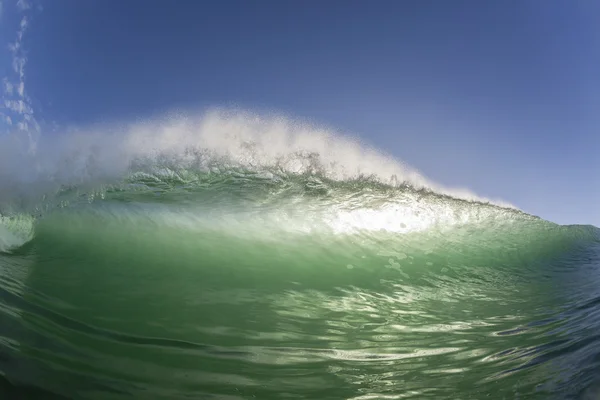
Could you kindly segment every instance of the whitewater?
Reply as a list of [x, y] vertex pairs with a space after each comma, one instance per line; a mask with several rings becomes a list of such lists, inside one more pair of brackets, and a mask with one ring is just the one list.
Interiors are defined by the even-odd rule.
[[449, 188], [431, 181], [411, 167], [360, 140], [305, 121], [235, 110], [215, 110], [199, 114], [177, 114], [151, 120], [77, 128], [34, 138], [17, 133], [0, 138], [0, 395], [50, 399], [247, 399], [362, 399], [597, 398], [599, 352], [600, 231], [592, 226], [561, 226], [528, 214], [501, 200], [483, 198], [463, 188]]

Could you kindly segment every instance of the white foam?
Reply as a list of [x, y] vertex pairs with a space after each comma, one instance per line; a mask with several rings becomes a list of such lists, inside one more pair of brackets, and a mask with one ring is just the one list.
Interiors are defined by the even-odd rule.
[[33, 229], [34, 221], [33, 217], [27, 216], [18, 216], [10, 218], [0, 215], [0, 253], [5, 253], [21, 246], [31, 240], [33, 236]]

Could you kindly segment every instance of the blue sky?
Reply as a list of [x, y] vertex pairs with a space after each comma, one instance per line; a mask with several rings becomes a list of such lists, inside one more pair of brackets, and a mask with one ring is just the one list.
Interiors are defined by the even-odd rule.
[[36, 129], [35, 120], [45, 135], [48, 127], [143, 118], [177, 108], [189, 109], [233, 105], [254, 110], [273, 110], [316, 121], [349, 132], [411, 164], [432, 179], [449, 186], [467, 187], [483, 196], [504, 199], [531, 213], [561, 223], [600, 223], [599, 147], [600, 91], [600, 3], [582, 0], [544, 1], [410, 0], [394, 1], [157, 1], [1, 0], [0, 38], [4, 44], [0, 59], [4, 82], [4, 129], [10, 117], [10, 128]]

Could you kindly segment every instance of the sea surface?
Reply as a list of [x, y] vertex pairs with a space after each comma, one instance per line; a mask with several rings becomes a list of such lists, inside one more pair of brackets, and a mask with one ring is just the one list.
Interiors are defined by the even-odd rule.
[[16, 144], [0, 160], [0, 398], [14, 399], [596, 399], [600, 396], [600, 231], [592, 226], [561, 226], [525, 213], [512, 206], [436, 187], [402, 164], [343, 137], [278, 120], [245, 116], [211, 116], [198, 122], [180, 121], [135, 126], [117, 134], [73, 133], [15, 157]]

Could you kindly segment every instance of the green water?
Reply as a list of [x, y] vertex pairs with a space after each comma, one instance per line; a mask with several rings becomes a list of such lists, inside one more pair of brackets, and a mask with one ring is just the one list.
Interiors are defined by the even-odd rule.
[[159, 173], [134, 174], [120, 184], [89, 189], [63, 188], [55, 197], [28, 212], [3, 217], [5, 252], [0, 254], [0, 372], [7, 397], [28, 394], [33, 398], [116, 399], [435, 399], [594, 398], [600, 354], [599, 318], [600, 289], [598, 230], [584, 226], [559, 226], [515, 210], [459, 200], [403, 186], [393, 187], [366, 180], [332, 181], [318, 175], [289, 175], [232, 170], [220, 173], [163, 170]]

